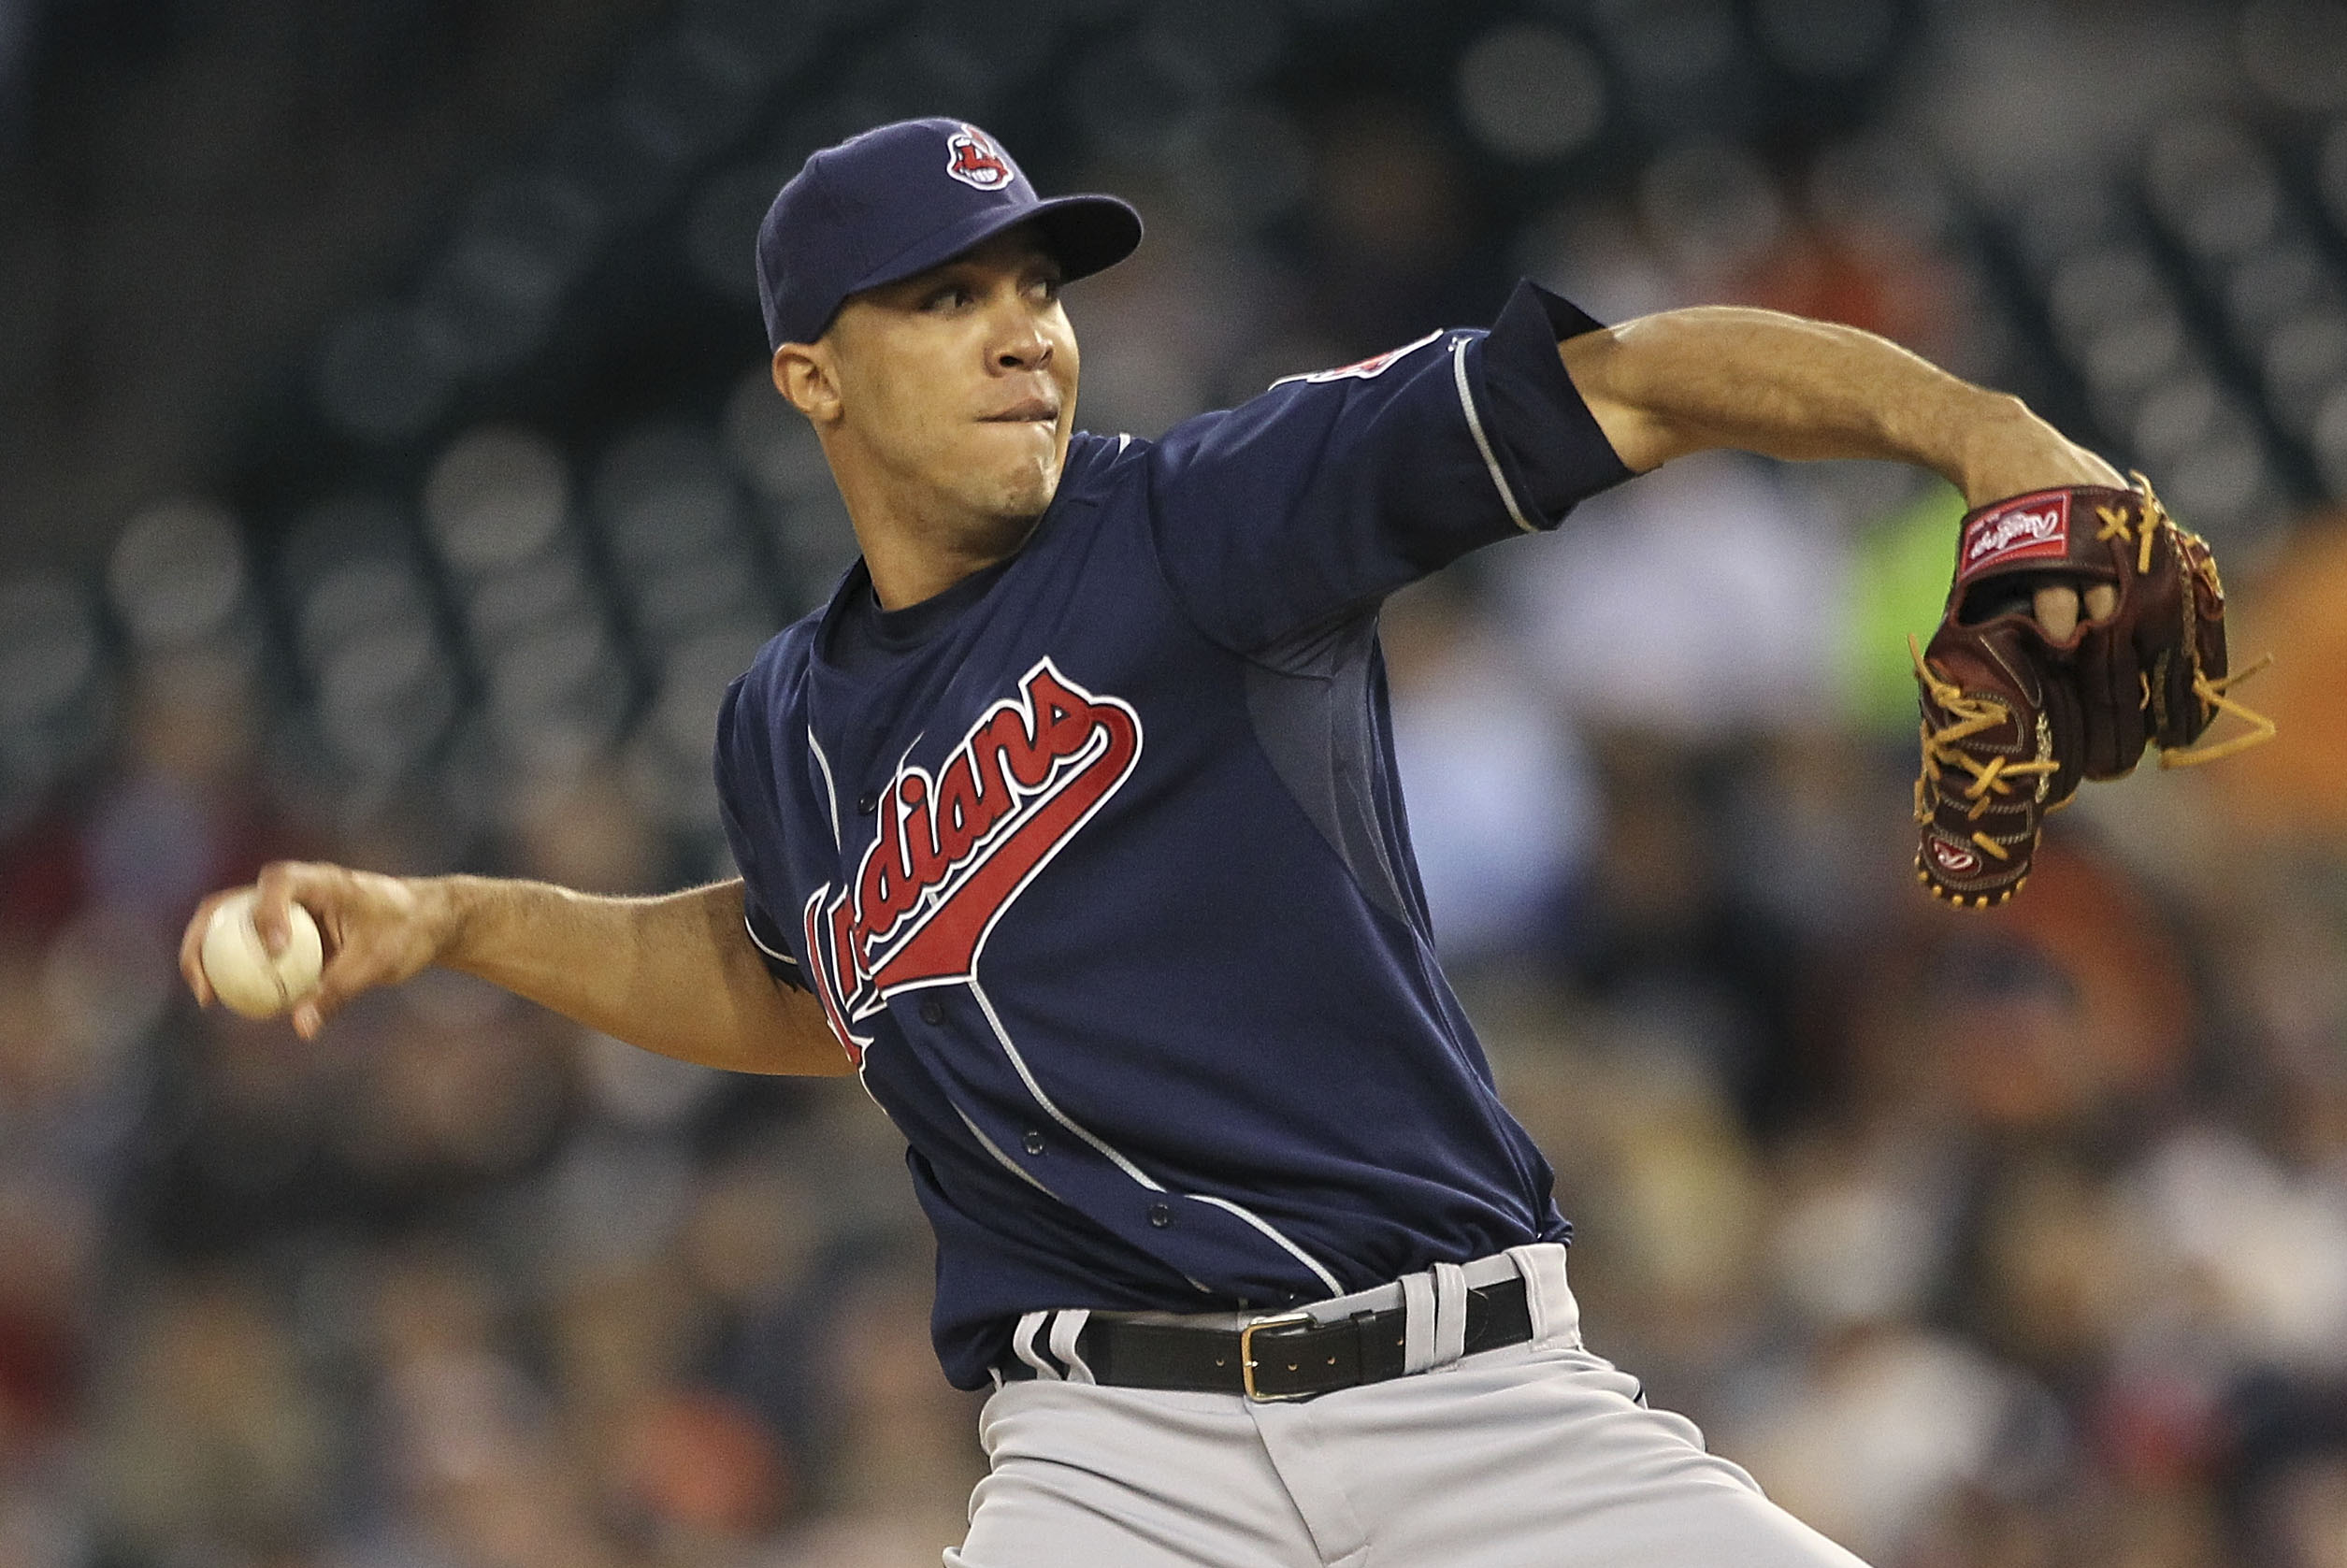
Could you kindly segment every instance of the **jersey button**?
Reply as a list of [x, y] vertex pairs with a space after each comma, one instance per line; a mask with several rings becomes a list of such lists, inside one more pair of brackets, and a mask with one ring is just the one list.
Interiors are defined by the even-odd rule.
[[1161, 1229], [1171, 1227], [1174, 1216], [1170, 1206], [1162, 1202], [1151, 1204], [1147, 1212], [1147, 1218], [1152, 1227]]
[[1040, 1157], [1044, 1154], [1045, 1145], [1044, 1137], [1039, 1130], [1030, 1129], [1024, 1134], [1023, 1146], [1026, 1153], [1030, 1156]]
[[933, 998], [925, 999], [920, 1002], [918, 1011], [921, 1020], [926, 1024], [933, 1026], [941, 1024], [943, 1018], [943, 1010], [941, 1003]]
[[860, 813], [869, 814], [876, 809], [876, 796], [869, 792], [858, 797], [856, 802], [856, 809]]

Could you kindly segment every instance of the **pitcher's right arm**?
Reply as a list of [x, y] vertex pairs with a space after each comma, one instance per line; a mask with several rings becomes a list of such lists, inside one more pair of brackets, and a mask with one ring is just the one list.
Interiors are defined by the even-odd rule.
[[[763, 1073], [841, 1075], [854, 1070], [813, 995], [776, 982], [748, 937], [739, 880], [648, 899], [589, 895], [543, 883], [469, 876], [399, 878], [316, 862], [278, 862], [261, 872], [255, 923], [273, 952], [285, 941], [288, 906], [298, 901], [317, 918], [328, 953], [319, 987], [294, 1009], [294, 1027], [309, 1039], [338, 1008], [365, 990], [400, 982], [434, 964], [482, 977], [596, 1029], [659, 1054], [716, 1068]], [[237, 889], [212, 895], [196, 910], [181, 943], [181, 970], [200, 1003], [213, 1000], [199, 962], [201, 937], [214, 904]]]

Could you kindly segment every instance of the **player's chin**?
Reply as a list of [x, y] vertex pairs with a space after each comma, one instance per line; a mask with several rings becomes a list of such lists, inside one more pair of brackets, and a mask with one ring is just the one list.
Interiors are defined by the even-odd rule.
[[1046, 440], [1027, 451], [986, 466], [987, 481], [981, 509], [996, 516], [1039, 516], [1047, 507], [1057, 488], [1061, 468], [1056, 444]]
[[1058, 468], [1054, 464], [1047, 472], [1030, 476], [1023, 482], [1006, 488], [999, 504], [993, 509], [998, 516], [1019, 518], [1038, 518], [1048, 509], [1057, 487]]

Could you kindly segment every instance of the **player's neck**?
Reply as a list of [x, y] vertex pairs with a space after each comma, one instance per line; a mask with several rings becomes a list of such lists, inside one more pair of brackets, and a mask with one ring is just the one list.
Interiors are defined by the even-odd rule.
[[966, 578], [1016, 554], [1035, 526], [1037, 517], [989, 515], [931, 498], [929, 505], [881, 504], [879, 496], [848, 497], [849, 511], [881, 608], [896, 611], [932, 597]]
[[949, 442], [874, 442], [851, 425], [818, 427], [831, 472], [840, 489], [882, 606], [892, 611], [923, 601], [1018, 552], [1056, 494], [1065, 465], [1065, 436], [1051, 450], [1009, 455], [982, 445], [974, 453], [958, 450]]

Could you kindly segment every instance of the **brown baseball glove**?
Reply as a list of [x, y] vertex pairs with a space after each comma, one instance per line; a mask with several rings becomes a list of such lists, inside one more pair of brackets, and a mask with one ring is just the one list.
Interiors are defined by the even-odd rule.
[[[1910, 644], [1920, 686], [1922, 768], [1915, 793], [1918, 877], [1934, 895], [1961, 906], [1990, 907], [2013, 896], [2026, 879], [2044, 814], [2068, 802], [2081, 779], [2112, 779], [2130, 773], [2148, 743], [2160, 747], [2162, 767], [2211, 761], [2272, 737], [2273, 724], [2230, 698], [2227, 688], [2257, 669], [2227, 675], [2223, 588], [2208, 544], [2168, 516], [2139, 473], [2134, 490], [2081, 485], [2021, 495], [1971, 511], [1962, 523], [1957, 569], [1942, 622], [1924, 650]], [[2218, 744], [2193, 746], [2221, 711], [2237, 714], [2251, 730]]]

